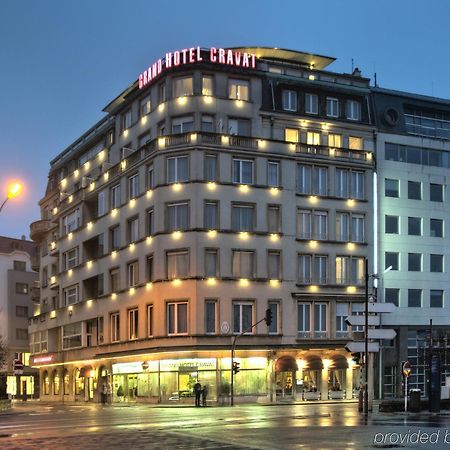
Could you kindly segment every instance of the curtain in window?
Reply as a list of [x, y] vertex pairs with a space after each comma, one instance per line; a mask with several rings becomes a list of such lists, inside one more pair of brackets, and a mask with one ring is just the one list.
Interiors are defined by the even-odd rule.
[[271, 279], [279, 279], [280, 277], [280, 253], [270, 252], [268, 255], [268, 278]]
[[216, 181], [216, 167], [217, 159], [215, 156], [209, 155], [205, 155], [204, 161], [205, 167], [204, 166], [205, 174], [205, 180], [208, 181]]
[[298, 281], [301, 283], [310, 283], [311, 281], [311, 256], [309, 255], [298, 255]]
[[204, 204], [205, 212], [204, 210], [205, 218], [205, 223], [204, 225], [206, 229], [210, 230], [214, 230], [218, 228], [217, 223], [217, 203], [208, 202]]
[[233, 231], [253, 231], [253, 207], [232, 206], [232, 227]]
[[167, 253], [167, 275], [169, 279], [185, 277], [188, 276], [189, 253]]
[[233, 277], [242, 278], [253, 278], [254, 274], [253, 262], [254, 256], [253, 252], [235, 251], [233, 253], [232, 267]]
[[310, 194], [311, 192], [311, 167], [307, 166], [298, 165], [297, 168], [297, 192], [304, 194]]
[[210, 277], [216, 277], [217, 275], [217, 252], [215, 251], [206, 251], [205, 256], [205, 276]]
[[311, 237], [311, 212], [309, 211], [298, 211], [297, 214], [297, 236], [302, 239], [310, 239]]
[[268, 231], [271, 233], [275, 233], [279, 232], [279, 208], [277, 207], [268, 207]]
[[178, 304], [177, 313], [177, 332], [180, 333], [187, 333], [187, 304], [185, 303], [180, 303]]

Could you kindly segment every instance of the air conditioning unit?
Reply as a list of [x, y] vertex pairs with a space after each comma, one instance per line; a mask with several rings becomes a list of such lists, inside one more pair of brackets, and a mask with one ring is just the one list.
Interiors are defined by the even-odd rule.
[[121, 160], [125, 159], [133, 153], [134, 153], [135, 150], [126, 147], [122, 147], [121, 150]]

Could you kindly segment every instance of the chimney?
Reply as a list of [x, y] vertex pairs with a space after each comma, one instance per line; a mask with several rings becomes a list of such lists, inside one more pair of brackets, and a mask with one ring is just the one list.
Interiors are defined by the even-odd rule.
[[361, 70], [359, 68], [355, 68], [353, 71], [352, 75], [356, 77], [361, 77]]

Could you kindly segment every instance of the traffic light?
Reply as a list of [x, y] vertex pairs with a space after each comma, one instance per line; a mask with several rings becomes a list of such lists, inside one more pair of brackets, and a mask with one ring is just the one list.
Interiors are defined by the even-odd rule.
[[234, 360], [232, 367], [233, 373], [236, 374], [240, 371], [240, 367], [239, 369], [240, 363], [235, 361]]
[[272, 322], [273, 316], [272, 310], [269, 307], [267, 310], [266, 308], [265, 318], [266, 319], [264, 319], [268, 327], [269, 326], [270, 326]]
[[355, 352], [357, 353], [352, 353], [351, 356], [352, 356], [352, 360], [357, 364], [361, 364], [361, 353], [359, 352]]

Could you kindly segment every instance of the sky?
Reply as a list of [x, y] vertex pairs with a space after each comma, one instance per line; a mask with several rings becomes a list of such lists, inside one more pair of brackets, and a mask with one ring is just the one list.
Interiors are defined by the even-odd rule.
[[168, 51], [189, 47], [266, 46], [292, 49], [338, 58], [328, 69], [338, 72], [351, 72], [352, 59], [363, 75], [372, 79], [376, 71], [378, 86], [450, 99], [450, 59], [447, 52], [450, 41], [450, 2], [434, 0], [385, 0], [369, 1], [323, 0], [319, 1], [289, 0], [229, 0], [222, 2], [215, 0], [201, 0], [159, 2], [148, 0], [0, 0], [0, 154], [0, 201], [6, 197], [6, 187], [9, 180], [18, 179], [25, 183], [22, 197], [8, 201], [0, 215], [0, 235], [18, 238], [29, 235], [29, 224], [40, 218], [39, 202], [45, 192], [50, 161], [103, 116], [102, 109], [116, 96], [133, 82], [141, 71]]

